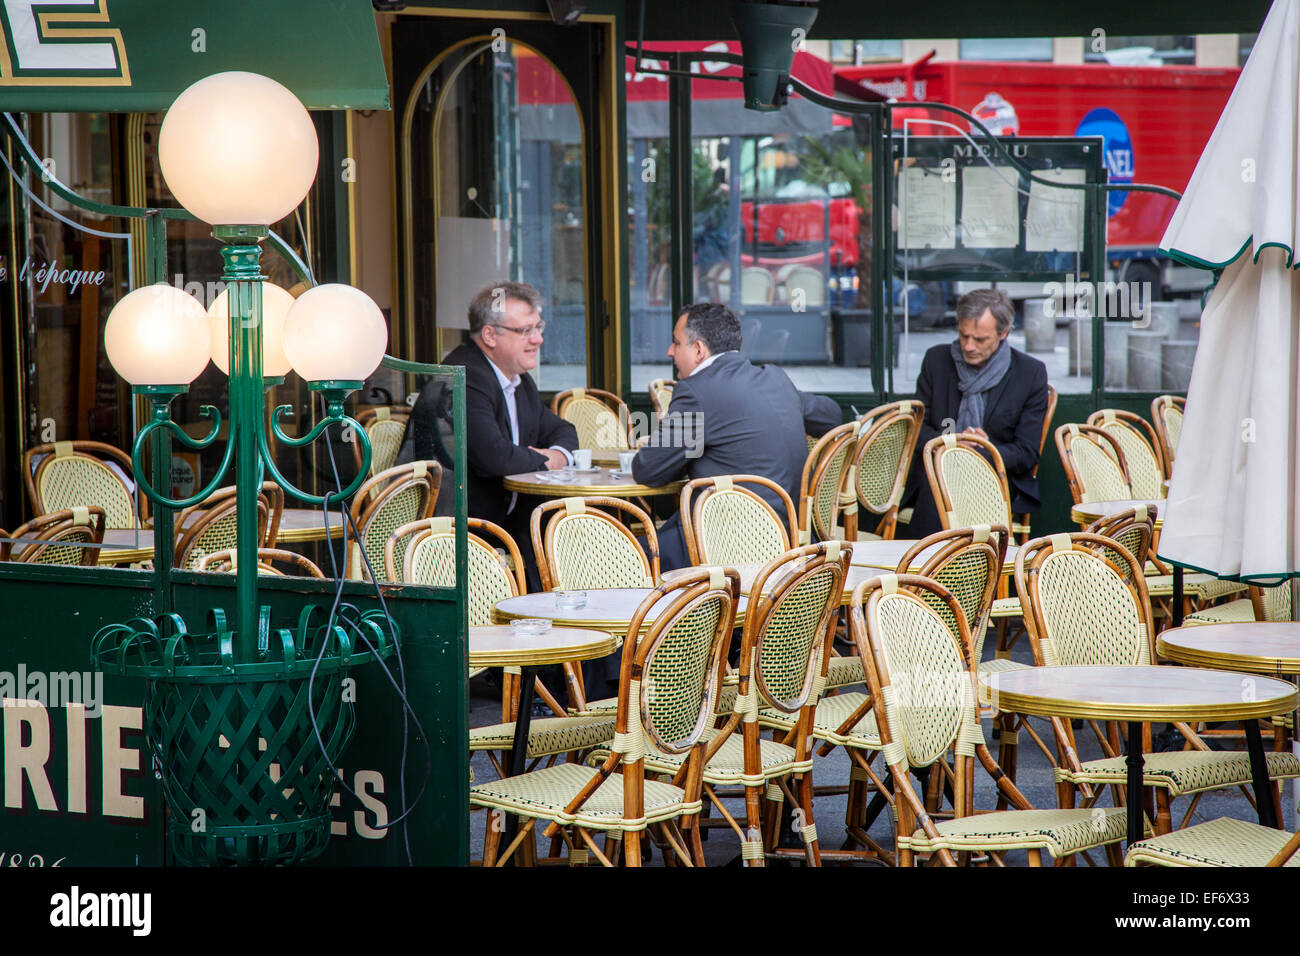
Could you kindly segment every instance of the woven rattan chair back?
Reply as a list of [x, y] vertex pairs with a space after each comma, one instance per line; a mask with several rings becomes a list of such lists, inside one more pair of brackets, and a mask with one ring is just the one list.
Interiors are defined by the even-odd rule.
[[859, 508], [882, 517], [881, 532], [885, 538], [893, 538], [894, 520], [906, 484], [925, 411], [923, 403], [912, 401], [901, 401], [881, 406], [863, 416], [865, 426], [852, 454], [851, 472], [852, 480], [851, 488], [855, 491]]
[[[851, 629], [862, 656], [872, 695], [879, 703], [876, 712], [886, 761], [892, 766], [927, 767], [943, 757], [954, 743], [972, 749], [980, 740], [971, 672], [972, 651], [964, 614], [956, 598], [938, 583], [919, 575], [885, 575], [862, 583], [855, 590], [851, 605]], [[925, 592], [948, 607], [949, 615], [941, 616], [920, 594]], [[955, 633], [946, 620], [957, 622]]]
[[633, 762], [633, 755], [643, 753], [643, 739], [662, 753], [683, 754], [697, 744], [712, 721], [720, 687], [720, 678], [729, 648], [740, 584], [736, 570], [713, 567], [690, 570], [659, 586], [640, 604], [629, 625], [629, 633], [636, 634], [649, 610], [666, 597], [668, 605], [657, 610], [655, 620], [641, 640], [624, 642], [616, 736], [612, 749], [623, 754], [626, 762]]
[[1293, 620], [1291, 582], [1286, 581], [1279, 585], [1263, 587], [1250, 586], [1250, 597], [1252, 602], [1256, 620], [1284, 622]]
[[[713, 564], [728, 566], [749, 563], [765, 563], [789, 550], [791, 530], [796, 524], [793, 505], [786, 491], [770, 479], [753, 475], [702, 477], [688, 482], [681, 491], [679, 511], [690, 563], [694, 565]], [[776, 495], [784, 507], [784, 514], [779, 514], [756, 492], [755, 488], [763, 488]]]
[[[354, 538], [350, 527], [347, 548], [348, 578], [359, 580], [368, 578], [362, 552], [376, 575], [385, 573], [385, 549], [389, 538], [399, 527], [421, 519], [431, 517], [438, 496], [442, 474], [441, 466], [435, 461], [417, 461], [387, 469], [367, 480], [356, 493], [351, 504], [351, 517], [358, 537]], [[406, 544], [404, 539], [397, 545], [396, 566], [401, 568]]]
[[[35, 446], [25, 451], [23, 473], [34, 512], [39, 515], [93, 505], [104, 509], [107, 529], [132, 529], [140, 526], [139, 516], [148, 517], [147, 500], [141, 495], [138, 510], [136, 498], [123, 475], [132, 476], [133, 468], [130, 456], [113, 446], [94, 441], [65, 441]], [[108, 465], [111, 460], [122, 471], [121, 475]]]
[[1134, 497], [1127, 467], [1126, 457], [1117, 440], [1104, 429], [1069, 422], [1056, 429], [1055, 440], [1075, 504], [1097, 501], [1126, 500]]
[[[848, 422], [825, 433], [810, 449], [802, 472], [800, 490], [798, 544], [811, 543], [813, 536], [825, 540], [835, 537], [835, 528], [841, 508], [845, 481], [859, 427], [859, 422]], [[856, 510], [856, 494], [853, 499]]]
[[1086, 425], [1101, 428], [1118, 443], [1124, 455], [1134, 497], [1140, 499], [1160, 499], [1164, 497], [1165, 470], [1158, 437], [1149, 423], [1136, 414], [1118, 409], [1102, 409], [1090, 415]]
[[816, 704], [825, 682], [824, 672], [851, 557], [851, 545], [836, 540], [792, 549], [764, 565], [750, 588], [751, 601], [743, 633], [740, 666], [742, 692], [747, 685], [745, 677], [750, 676], [764, 705], [789, 714]]
[[1186, 400], [1176, 395], [1160, 395], [1151, 402], [1151, 417], [1160, 446], [1166, 478], [1172, 477], [1175, 455], [1180, 436]]
[[986, 525], [1011, 527], [1011, 513], [1007, 478], [1000, 454], [992, 443], [976, 437], [945, 434], [932, 439], [924, 448], [922, 458], [941, 521], [945, 529]]
[[[972, 528], [960, 528], [939, 532], [915, 543], [903, 556], [897, 570], [900, 575], [906, 575], [918, 556], [932, 550], [920, 569], [919, 574], [943, 586], [954, 596], [962, 609], [971, 634], [973, 661], [981, 661], [989, 615], [998, 586], [1010, 534], [1006, 526], [979, 526]], [[921, 589], [915, 593], [942, 617], [955, 634], [958, 630], [956, 621], [951, 615], [947, 602], [931, 590]]]
[[[272, 576], [297, 576], [321, 579], [325, 578], [323, 571], [311, 560], [297, 553], [275, 548], [258, 548], [258, 573]], [[237, 553], [235, 549], [227, 549], [206, 555], [199, 560], [196, 570], [207, 572], [218, 572], [231, 573], [237, 569]]]
[[[1119, 543], [1135, 560], [1139, 568], [1145, 567], [1154, 535], [1154, 524], [1158, 513], [1156, 507], [1138, 506], [1097, 520], [1087, 527], [1085, 531]], [[1100, 546], [1099, 552], [1115, 565], [1130, 583], [1129, 576], [1133, 570], [1118, 551], [1107, 545]]]
[[[411, 411], [411, 407], [400, 405], [396, 406], [378, 406], [362, 412], [356, 416], [356, 420], [364, 429], [372, 447], [371, 477], [390, 468], [394, 465], [405, 435]], [[356, 468], [360, 468], [362, 456], [360, 443], [352, 442]]]
[[[536, 508], [531, 516], [530, 529], [543, 588], [547, 590], [654, 587], [659, 578], [658, 544], [652, 519], [640, 508], [628, 501], [604, 496], [566, 498], [546, 502]], [[629, 526], [639, 523], [647, 538], [647, 550], [643, 550]]]
[[0, 532], [0, 538], [36, 539], [30, 543], [18, 544], [0, 543], [0, 560], [35, 564], [92, 566], [97, 564], [100, 552], [96, 545], [102, 543], [106, 520], [105, 510], [98, 506], [85, 506], [55, 512], [40, 516], [21, 526], [11, 535], [7, 532]]
[[[210, 554], [235, 548], [237, 543], [237, 527], [236, 490], [232, 485], [217, 490], [205, 500], [180, 512], [176, 521], [178, 532], [174, 559], [175, 567], [188, 570], [196, 570], [203, 558]], [[284, 490], [273, 482], [264, 482], [257, 500], [258, 547], [274, 547], [284, 504]]]
[[651, 381], [648, 387], [649, 396], [651, 400], [652, 407], [658, 414], [663, 415], [667, 413], [670, 406], [675, 386], [675, 380], [656, 379]]
[[552, 411], [573, 424], [578, 434], [579, 447], [584, 449], [627, 450], [631, 448], [629, 432], [630, 414], [625, 403], [615, 393], [593, 388], [576, 388], [557, 393], [551, 402]]
[[[467, 624], [471, 627], [492, 624], [491, 611], [498, 601], [524, 593], [523, 563], [517, 545], [508, 532], [493, 523], [470, 518], [467, 522]], [[386, 543], [386, 567], [389, 580], [415, 584], [452, 588], [456, 587], [455, 535], [454, 520], [449, 517], [434, 517], [399, 527]], [[408, 538], [403, 566], [395, 564], [399, 542]], [[508, 557], [503, 557], [497, 548], [504, 548]]]
[[[1085, 532], [1037, 538], [1020, 547], [1014, 569], [1017, 587], [1036, 662], [1040, 665], [1127, 665], [1150, 664], [1155, 660], [1153, 631], [1142, 567], [1134, 556], [1113, 539]], [[1128, 567], [1121, 571], [1115, 560]]]

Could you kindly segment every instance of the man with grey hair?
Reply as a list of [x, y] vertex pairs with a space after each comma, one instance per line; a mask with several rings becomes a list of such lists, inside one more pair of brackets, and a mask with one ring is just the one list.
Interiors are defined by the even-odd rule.
[[[677, 479], [753, 473], [772, 480], [797, 499], [802, 468], [808, 452], [805, 435], [820, 436], [842, 421], [840, 406], [827, 397], [798, 391], [783, 370], [772, 365], [756, 366], [740, 355], [742, 340], [739, 320], [730, 309], [720, 303], [697, 303], [684, 310], [677, 320], [667, 355], [676, 365], [677, 379], [670, 408], [632, 463], [635, 480], [645, 485], [660, 486]], [[661, 567], [668, 570], [689, 565], [679, 514], [673, 516], [658, 532]], [[760, 492], [783, 518], [783, 508], [777, 496], [765, 489]]]
[[920, 456], [927, 442], [944, 433], [971, 434], [991, 442], [1001, 455], [1008, 479], [1013, 514], [1036, 511], [1041, 504], [1035, 470], [1038, 463], [1043, 423], [1047, 405], [1047, 372], [1044, 363], [1012, 348], [1007, 340], [1014, 318], [1013, 306], [1004, 291], [983, 288], [966, 294], [956, 303], [957, 341], [927, 350], [917, 382], [917, 398], [927, 406], [904, 503], [913, 502], [913, 515], [907, 527], [908, 538], [921, 538], [942, 528]]
[[[530, 373], [537, 366], [545, 325], [540, 315], [541, 297], [534, 286], [504, 280], [484, 288], [471, 300], [468, 310], [470, 340], [448, 353], [442, 363], [465, 366], [468, 516], [488, 520], [505, 528], [516, 539], [532, 578], [536, 574], [527, 525], [533, 504], [503, 489], [501, 479], [505, 475], [565, 467], [572, 464], [571, 451], [579, 445], [575, 427], [544, 407]], [[434, 380], [422, 390], [413, 409], [408, 429], [414, 436], [414, 457], [421, 460], [435, 459], [439, 409], [446, 406], [443, 384]]]

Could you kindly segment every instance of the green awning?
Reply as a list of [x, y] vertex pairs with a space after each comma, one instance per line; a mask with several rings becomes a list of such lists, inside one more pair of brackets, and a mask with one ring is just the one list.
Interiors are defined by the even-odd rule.
[[152, 0], [8, 0], [0, 6], [3, 46], [0, 50], [0, 111], [147, 112], [165, 110], [180, 91], [204, 76], [232, 69], [263, 73], [286, 85], [311, 109], [389, 108], [389, 92], [372, 3], [367, 0], [192, 0], [183, 3]]

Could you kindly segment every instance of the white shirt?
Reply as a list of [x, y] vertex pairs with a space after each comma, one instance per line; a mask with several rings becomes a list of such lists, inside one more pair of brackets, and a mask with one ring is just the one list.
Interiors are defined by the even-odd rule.
[[716, 359], [722, 355], [738, 351], [736, 350], [728, 350], [724, 352], [710, 355], [700, 362], [690, 374], [694, 375], [711, 365]]
[[[517, 374], [511, 378], [507, 378], [498, 366], [488, 357], [488, 361], [496, 376], [505, 398], [510, 422], [512, 444], [520, 445], [517, 403], [515, 396], [516, 391], [521, 383], [521, 376]], [[552, 449], [560, 451], [565, 457], [568, 465], [572, 466], [573, 460], [571, 453], [566, 449], [559, 446], [551, 446]], [[506, 514], [512, 513], [517, 502], [518, 493], [512, 493]]]

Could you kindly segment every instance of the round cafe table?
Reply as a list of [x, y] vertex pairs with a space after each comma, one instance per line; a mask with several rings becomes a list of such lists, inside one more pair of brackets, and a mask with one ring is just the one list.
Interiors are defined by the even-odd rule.
[[[586, 607], [575, 609], [559, 609], [556, 605], [558, 592], [539, 592], [502, 599], [492, 609], [492, 619], [499, 624], [522, 618], [545, 618], [558, 627], [595, 628], [608, 631], [617, 635], [625, 635], [637, 608], [653, 591], [649, 588], [586, 589], [587, 601]], [[642, 632], [653, 624], [657, 608], [666, 609], [675, 596], [665, 594], [642, 620]], [[736, 624], [743, 622], [747, 604], [747, 597], [742, 592], [736, 610]]]
[[1157, 637], [1157, 652], [1166, 659], [1191, 666], [1278, 676], [1300, 675], [1300, 622], [1239, 622], [1168, 628]]
[[[857, 541], [853, 543], [852, 565], [890, 571], [894, 571], [908, 550], [918, 543], [919, 539], [894, 539], [888, 540]], [[918, 573], [925, 562], [937, 552], [938, 544], [921, 552], [913, 559], [912, 566], [908, 569], [910, 573]], [[1013, 569], [1019, 546], [1010, 544], [1004, 557], [1003, 574], [1009, 574]]]
[[[881, 572], [876, 568], [856, 566], [851, 565], [845, 578], [840, 604], [848, 604], [855, 589], [862, 582], [878, 576]], [[759, 571], [767, 565], [761, 564], [735, 564], [730, 566], [740, 573], [742, 594], [749, 594]], [[784, 573], [779, 571], [768, 577], [768, 584], [775, 583]], [[664, 573], [665, 580], [671, 580], [674, 571]]]
[[[337, 513], [331, 509], [327, 531], [325, 513], [319, 508], [284, 508], [277, 534], [277, 545], [321, 541], [329, 537], [335, 539], [342, 538], [344, 525]], [[154, 557], [154, 531], [150, 528], [136, 529], [109, 529], [105, 531], [98, 561], [100, 565], [124, 565], [150, 560]]]
[[1141, 506], [1156, 509], [1157, 515], [1154, 525], [1157, 531], [1162, 527], [1162, 515], [1165, 504], [1165, 500], [1141, 499], [1112, 500], [1082, 503], [1074, 505], [1071, 510], [1071, 520], [1084, 528], [1101, 518], [1108, 517], [1123, 511]]
[[1243, 721], [1260, 824], [1276, 828], [1278, 824], [1257, 720], [1293, 710], [1300, 696], [1291, 684], [1275, 679], [1210, 670], [1149, 666], [1052, 666], [980, 675], [980, 701], [1003, 711], [1035, 716], [1122, 721], [1128, 723], [1128, 844], [1143, 839], [1142, 801], [1135, 796], [1141, 792], [1144, 761], [1141, 748], [1141, 724], [1156, 721]]
[[656, 487], [639, 484], [631, 476], [616, 469], [595, 467], [586, 470], [568, 469], [522, 473], [505, 476], [502, 481], [503, 487], [507, 491], [549, 498], [592, 495], [603, 495], [622, 498], [645, 497], [676, 494], [684, 485], [686, 481], [676, 481]]

